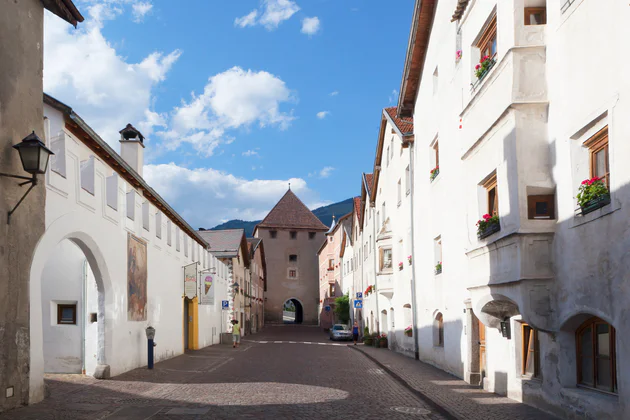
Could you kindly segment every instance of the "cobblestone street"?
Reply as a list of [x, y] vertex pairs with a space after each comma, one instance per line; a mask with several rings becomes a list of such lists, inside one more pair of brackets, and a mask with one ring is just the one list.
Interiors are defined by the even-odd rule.
[[[270, 327], [258, 334], [245, 337], [239, 350], [225, 345], [216, 345], [156, 364], [154, 371], [138, 369], [109, 380], [101, 381], [78, 375], [51, 375], [47, 377], [48, 398], [44, 402], [0, 415], [0, 420], [19, 419], [153, 419], [181, 419], [266, 418], [283, 419], [356, 418], [483, 419], [549, 419], [535, 409], [478, 390], [472, 394], [456, 393], [457, 389], [444, 390], [444, 386], [430, 386], [436, 379], [444, 379], [437, 370], [385, 350], [363, 349], [369, 355], [379, 361], [380, 365], [355, 348], [350, 348], [344, 343], [331, 343], [319, 328], [299, 327]], [[453, 380], [453, 387], [471, 391], [462, 381]], [[489, 412], [481, 399], [494, 404]], [[413, 381], [411, 385], [401, 382], [401, 378]], [[390, 368], [398, 377], [387, 373]]]

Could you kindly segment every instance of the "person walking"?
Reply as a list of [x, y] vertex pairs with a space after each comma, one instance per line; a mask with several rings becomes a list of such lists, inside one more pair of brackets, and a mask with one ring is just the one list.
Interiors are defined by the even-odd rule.
[[232, 321], [233, 327], [232, 331], [233, 343], [233, 348], [235, 348], [239, 347], [241, 335], [240, 334], [240, 326], [237, 319]]
[[359, 332], [359, 328], [358, 323], [355, 319], [352, 330], [354, 345], [356, 345], [358, 340]]

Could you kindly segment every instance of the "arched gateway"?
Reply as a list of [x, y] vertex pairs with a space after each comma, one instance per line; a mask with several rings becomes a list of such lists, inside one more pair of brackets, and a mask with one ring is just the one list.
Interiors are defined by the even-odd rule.
[[302, 304], [298, 299], [294, 298], [290, 298], [284, 302], [283, 309], [283, 323], [290, 324], [301, 324], [303, 321], [303, 308]]

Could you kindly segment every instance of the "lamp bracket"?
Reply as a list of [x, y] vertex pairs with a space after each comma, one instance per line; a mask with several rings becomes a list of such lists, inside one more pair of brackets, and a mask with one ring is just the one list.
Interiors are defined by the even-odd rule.
[[0, 173], [0, 176], [4, 176], [9, 177], [20, 179], [27, 179], [27, 181], [20, 183], [19, 186], [23, 186], [28, 184], [32, 184], [29, 188], [24, 194], [12, 210], [8, 212], [7, 224], [10, 224], [11, 216], [17, 209], [31, 191], [37, 184], [37, 178], [35, 174], [31, 177], [27, 177], [15, 175]]

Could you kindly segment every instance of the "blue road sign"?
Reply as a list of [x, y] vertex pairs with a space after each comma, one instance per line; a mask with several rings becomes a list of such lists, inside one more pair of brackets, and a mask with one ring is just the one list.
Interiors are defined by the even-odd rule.
[[355, 300], [354, 301], [354, 308], [357, 309], [362, 309], [362, 300], [357, 299]]
[[229, 309], [229, 301], [227, 300], [222, 300], [222, 309], [225, 310]]
[[325, 306], [325, 310], [326, 312], [330, 312], [331, 308], [330, 306]]
[[356, 292], [356, 298], [358, 299], [362, 299], [363, 295], [362, 296], [362, 292]]

